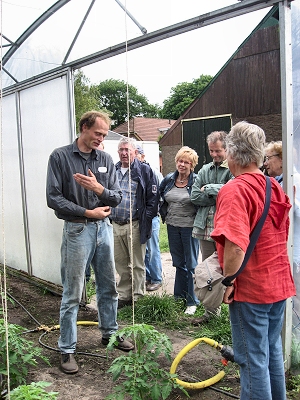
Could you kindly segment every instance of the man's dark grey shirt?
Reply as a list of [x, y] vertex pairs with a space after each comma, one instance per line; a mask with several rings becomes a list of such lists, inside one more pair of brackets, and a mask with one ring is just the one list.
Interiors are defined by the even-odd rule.
[[[90, 158], [86, 160], [82, 157], [77, 146], [76, 139], [72, 144], [59, 148], [55, 149], [49, 157], [47, 176], [46, 195], [48, 207], [54, 209], [57, 217], [66, 220], [73, 220], [77, 217], [82, 218], [87, 208], [91, 210], [97, 207], [104, 206], [116, 207], [121, 202], [122, 194], [116, 174], [116, 170], [111, 156], [107, 152], [96, 150], [92, 150]], [[93, 191], [85, 189], [75, 181], [73, 175], [77, 172], [88, 176], [88, 169], [90, 169], [96, 177], [97, 181], [103, 185], [105, 189], [101, 196], [97, 196]]]

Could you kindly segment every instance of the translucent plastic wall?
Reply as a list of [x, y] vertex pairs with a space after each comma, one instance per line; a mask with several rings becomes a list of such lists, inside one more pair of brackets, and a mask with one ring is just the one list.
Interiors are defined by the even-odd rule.
[[47, 207], [45, 194], [47, 166], [49, 156], [53, 149], [71, 143], [72, 131], [70, 117], [70, 100], [67, 75], [56, 78], [5, 96], [2, 100], [3, 121], [2, 132], [3, 173], [1, 179], [1, 197], [3, 192], [1, 231], [0, 261], [13, 268], [24, 271], [39, 278], [56, 283], [60, 283], [60, 248], [62, 228], [62, 222], [55, 217], [54, 212]]
[[293, 97], [294, 117], [293, 122], [294, 144], [293, 148], [294, 162], [294, 169], [293, 173], [294, 179], [294, 202], [293, 207], [294, 229], [293, 252], [293, 273], [297, 291], [297, 295], [293, 300], [293, 335], [292, 358], [292, 364], [300, 366], [300, 6], [299, 1], [294, 1], [292, 4], [292, 36], [293, 40], [292, 44], [293, 58]]

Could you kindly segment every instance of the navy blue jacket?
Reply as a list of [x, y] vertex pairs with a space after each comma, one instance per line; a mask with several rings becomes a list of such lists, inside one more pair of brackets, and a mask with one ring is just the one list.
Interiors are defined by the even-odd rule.
[[[152, 219], [157, 215], [159, 195], [158, 190], [158, 182], [156, 177], [149, 165], [145, 163], [141, 163], [138, 159], [134, 159], [130, 166], [131, 176], [131, 180], [138, 182], [136, 195], [137, 199], [137, 210], [139, 222], [140, 236], [140, 240], [141, 244], [145, 244], [150, 237], [151, 239], [152, 227]], [[116, 169], [121, 169], [121, 162], [116, 163]]]
[[[162, 221], [164, 224], [167, 213], [167, 210], [168, 204], [165, 199], [165, 196], [167, 192], [171, 190], [174, 186], [177, 178], [179, 174], [180, 173], [176, 170], [175, 172], [172, 172], [167, 175], [166, 176], [161, 183], [159, 188], [159, 192], [160, 196], [162, 199], [162, 204], [159, 210], [160, 216], [161, 214]], [[192, 186], [197, 176], [194, 172], [191, 172], [189, 176], [188, 184], [186, 188], [188, 192], [190, 196], [191, 194]], [[198, 210], [198, 207], [195, 206], [195, 209]]]

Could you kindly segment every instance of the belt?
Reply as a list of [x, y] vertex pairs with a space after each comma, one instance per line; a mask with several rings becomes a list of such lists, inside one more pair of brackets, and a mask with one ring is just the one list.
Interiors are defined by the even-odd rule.
[[133, 223], [133, 221], [137, 221], [138, 219], [139, 218], [134, 218], [136, 219], [121, 221], [114, 220], [112, 221], [121, 226], [128, 224], [132, 221]]
[[81, 223], [96, 222], [100, 221], [100, 219], [88, 218], [79, 218], [77, 219], [68, 221], [68, 222], [77, 223]]

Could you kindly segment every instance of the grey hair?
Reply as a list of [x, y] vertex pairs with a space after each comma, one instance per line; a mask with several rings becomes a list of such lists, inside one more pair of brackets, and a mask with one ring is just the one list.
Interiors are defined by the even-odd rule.
[[207, 144], [211, 143], [215, 143], [218, 141], [220, 141], [222, 144], [222, 146], [225, 150], [226, 146], [226, 141], [225, 141], [227, 136], [227, 132], [223, 131], [213, 131], [207, 136], [206, 140]]
[[227, 152], [227, 156], [230, 156], [235, 163], [242, 167], [246, 167], [254, 162], [260, 168], [263, 164], [264, 155], [265, 137], [265, 133], [259, 126], [243, 121], [234, 125], [229, 133], [226, 138]]
[[119, 141], [118, 146], [119, 149], [120, 147], [123, 143], [131, 145], [134, 150], [136, 149], [136, 142], [138, 142], [134, 139], [126, 137], [122, 137]]

